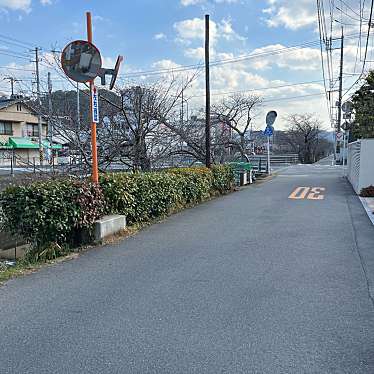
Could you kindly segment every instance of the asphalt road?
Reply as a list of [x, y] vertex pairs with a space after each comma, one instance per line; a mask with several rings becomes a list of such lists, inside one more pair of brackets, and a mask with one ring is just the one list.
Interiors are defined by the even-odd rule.
[[[341, 169], [326, 162], [318, 165], [289, 167], [272, 180], [215, 200], [173, 216], [118, 244], [95, 249], [75, 260], [51, 267], [29, 276], [10, 281], [0, 289], [0, 374], [87, 373], [298, 373], [374, 373], [374, 311], [371, 289], [374, 278], [374, 229], [350, 186], [341, 176]], [[299, 189], [295, 200], [288, 197], [299, 187], [324, 187], [318, 190]]]

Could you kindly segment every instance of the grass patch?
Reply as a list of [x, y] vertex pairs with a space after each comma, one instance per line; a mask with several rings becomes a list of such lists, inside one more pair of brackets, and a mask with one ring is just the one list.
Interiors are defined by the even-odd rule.
[[23, 260], [16, 262], [18, 263], [14, 266], [8, 267], [4, 270], [0, 270], [0, 285], [1, 285], [8, 280], [17, 277], [32, 273], [36, 271], [41, 268], [44, 264], [36, 263], [33, 264]]

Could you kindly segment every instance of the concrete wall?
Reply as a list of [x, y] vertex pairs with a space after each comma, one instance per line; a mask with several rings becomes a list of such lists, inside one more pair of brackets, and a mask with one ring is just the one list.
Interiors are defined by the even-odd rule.
[[[18, 258], [23, 256], [25, 250], [28, 247], [23, 239], [4, 232], [0, 232], [0, 258], [9, 259], [14, 259], [15, 255]], [[14, 249], [17, 248], [16, 250]]]
[[348, 151], [348, 178], [357, 194], [359, 194], [362, 188], [364, 188], [374, 184], [374, 139], [363, 139], [349, 144]]
[[[14, 149], [15, 161], [13, 166], [28, 167], [32, 168], [33, 164], [38, 165], [40, 164], [39, 151], [38, 149]], [[8, 150], [4, 152], [4, 151], [0, 150], [0, 166], [7, 167], [11, 167], [12, 150]], [[55, 165], [58, 163], [55, 157]]]
[[[6, 143], [10, 136], [17, 137], [23, 137], [27, 136], [27, 123], [34, 124], [38, 124], [38, 116], [31, 112], [25, 105], [19, 104], [14, 104], [10, 106], [1, 110], [0, 111], [0, 121], [12, 122], [13, 126], [13, 135], [0, 135], [0, 142]], [[42, 123], [42, 132], [44, 139], [47, 134], [47, 123], [43, 118]], [[20, 109], [19, 105], [21, 105], [21, 111]]]

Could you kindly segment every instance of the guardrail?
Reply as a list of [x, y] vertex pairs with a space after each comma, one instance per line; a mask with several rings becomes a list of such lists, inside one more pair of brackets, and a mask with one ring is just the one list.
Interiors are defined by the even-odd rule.
[[[297, 154], [289, 154], [285, 155], [271, 155], [270, 158], [271, 165], [280, 166], [284, 165], [285, 166], [299, 163], [299, 158]], [[254, 166], [254, 170], [258, 173], [265, 173], [268, 171], [268, 167], [267, 154], [263, 155], [253, 155], [249, 156], [249, 162]]]

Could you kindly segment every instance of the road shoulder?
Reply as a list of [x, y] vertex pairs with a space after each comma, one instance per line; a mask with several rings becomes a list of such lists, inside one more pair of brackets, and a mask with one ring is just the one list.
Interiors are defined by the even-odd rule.
[[354, 239], [355, 247], [354, 249], [358, 254], [367, 283], [369, 296], [374, 304], [374, 250], [373, 246], [374, 230], [374, 225], [369, 224], [371, 222], [363, 210], [364, 209], [355, 195], [346, 196], [351, 219], [352, 234]]

